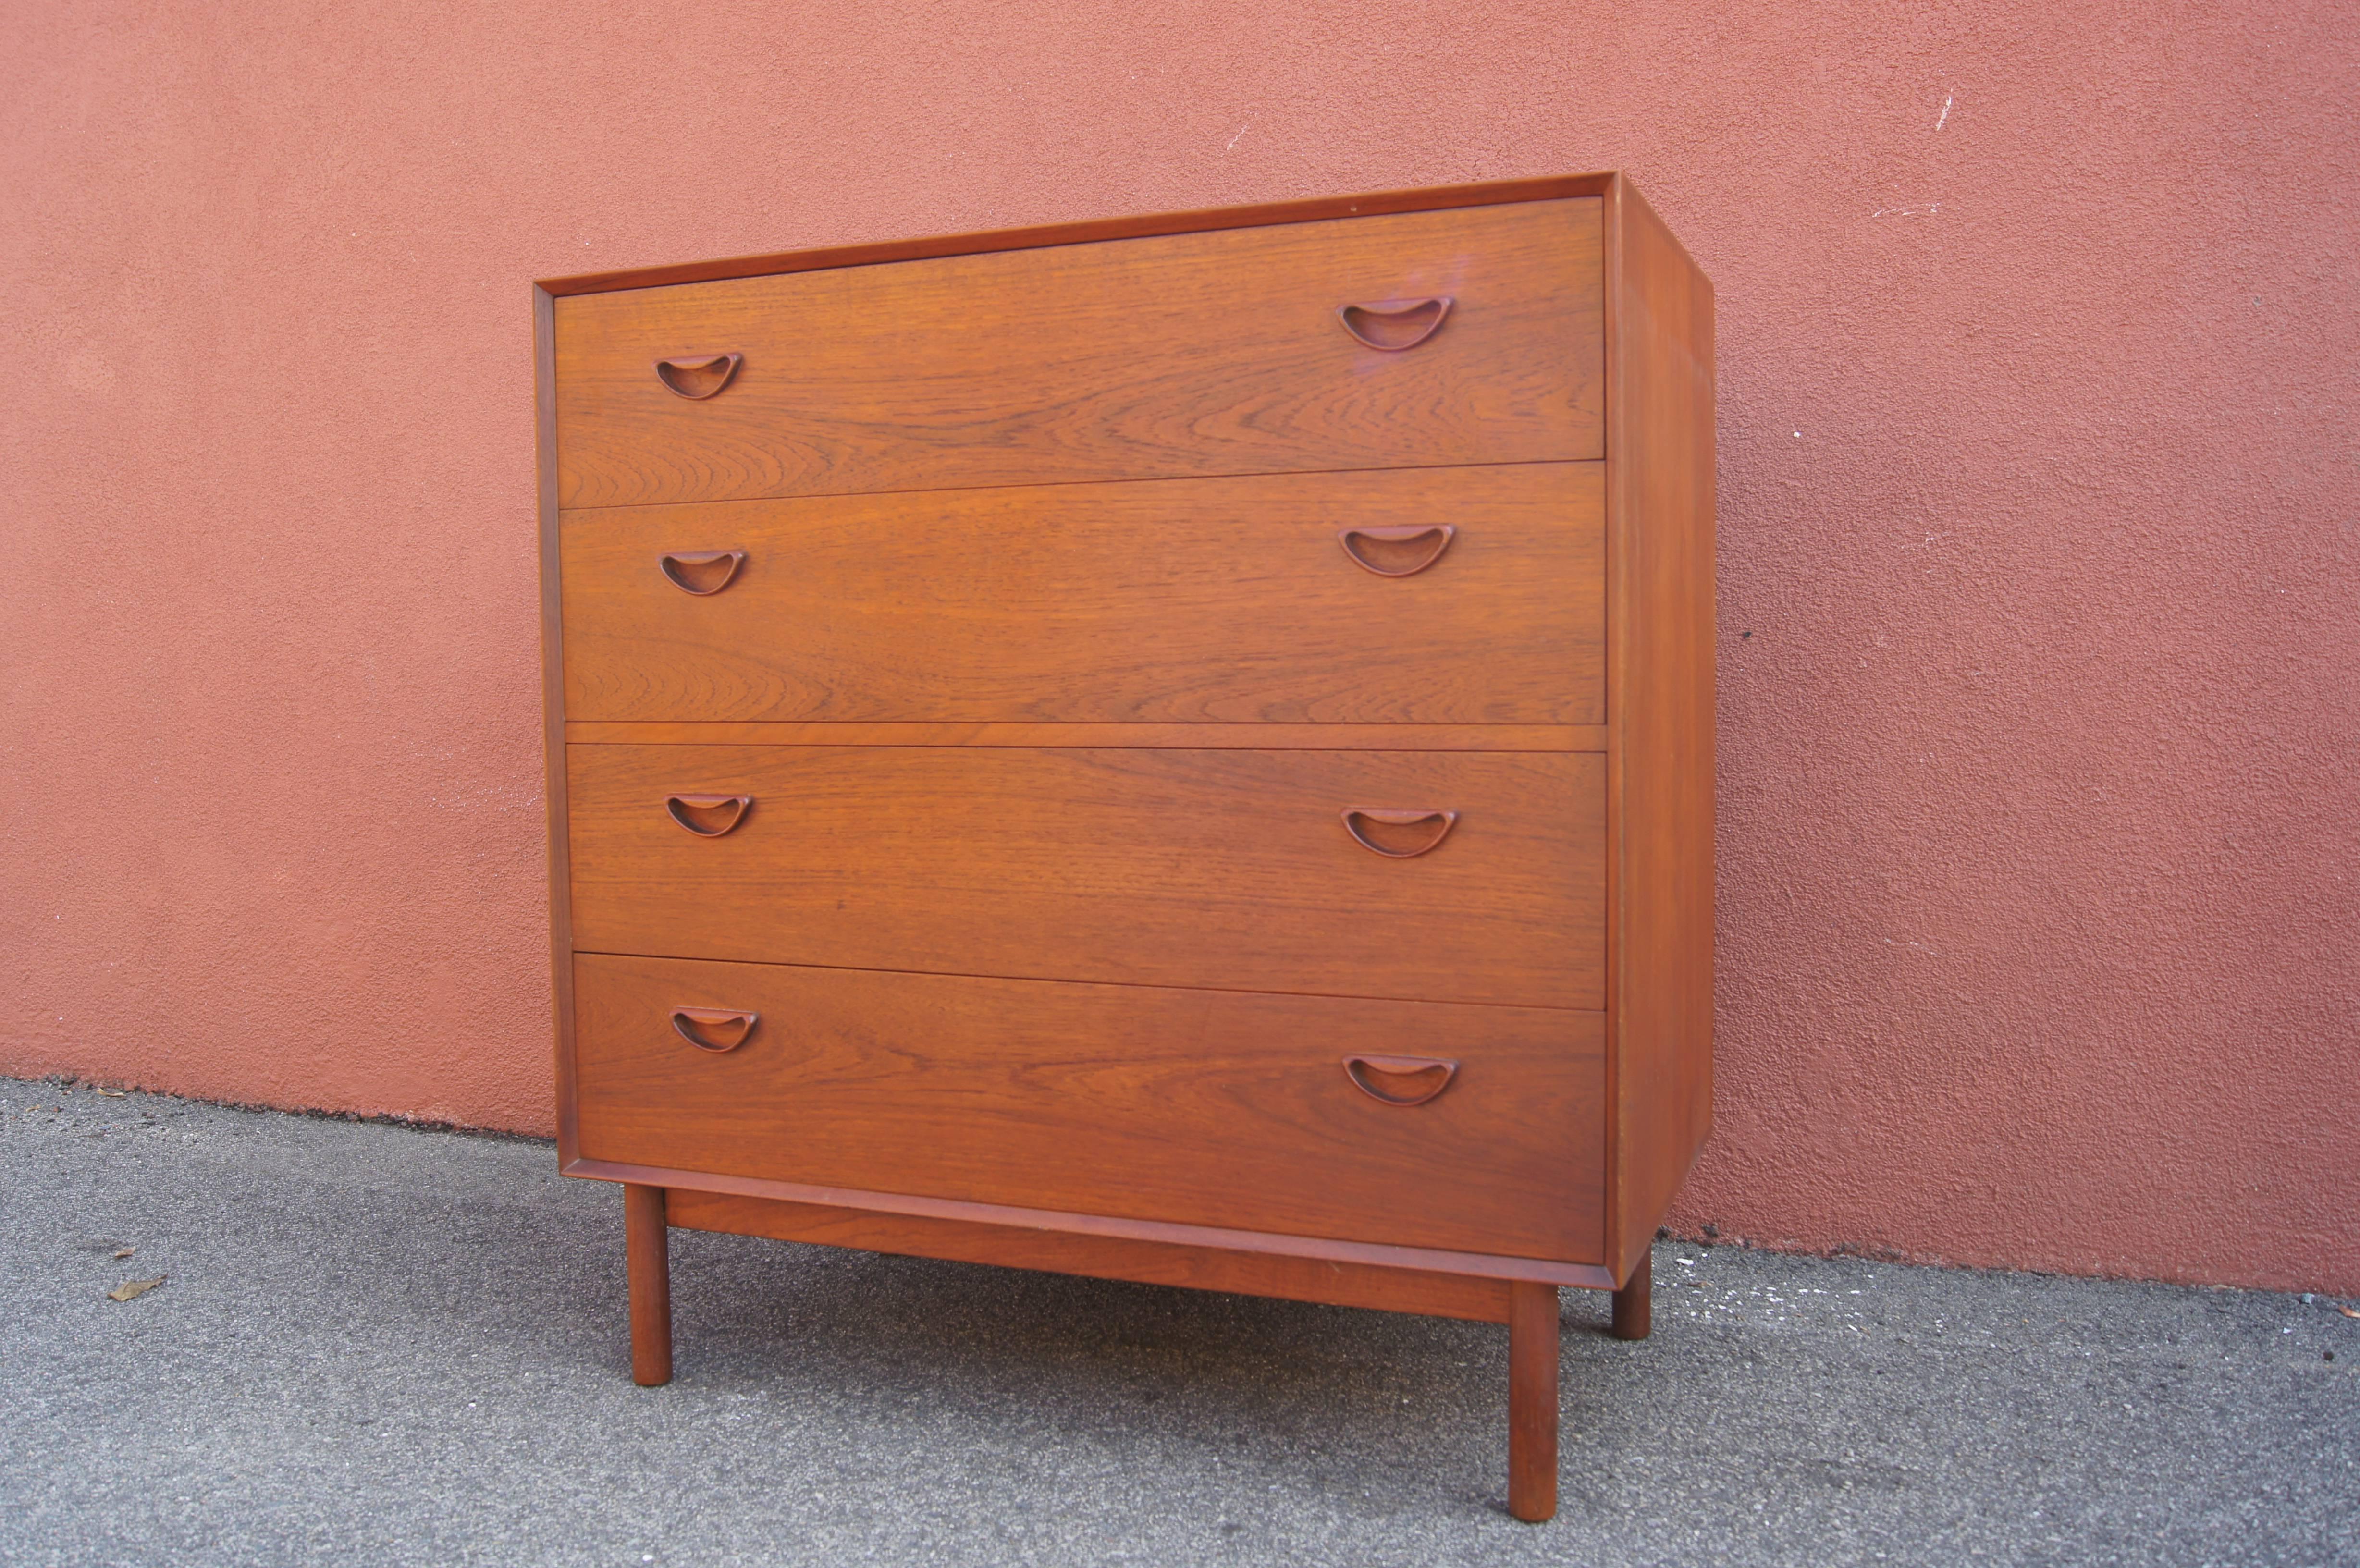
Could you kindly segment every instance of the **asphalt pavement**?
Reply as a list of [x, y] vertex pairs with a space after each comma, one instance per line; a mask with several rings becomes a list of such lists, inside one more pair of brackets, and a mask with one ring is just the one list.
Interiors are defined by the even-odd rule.
[[628, 1381], [619, 1192], [560, 1177], [546, 1142], [268, 1113], [0, 1078], [0, 1564], [1340, 1564], [2360, 1563], [2360, 1323], [2330, 1298], [1919, 1268], [1666, 1242], [1656, 1247], [1655, 1336], [1635, 1345], [1606, 1337], [1604, 1297], [1565, 1292], [1561, 1512], [1537, 1528], [1505, 1515], [1505, 1331], [1496, 1327], [675, 1232], [676, 1381], [650, 1391]]

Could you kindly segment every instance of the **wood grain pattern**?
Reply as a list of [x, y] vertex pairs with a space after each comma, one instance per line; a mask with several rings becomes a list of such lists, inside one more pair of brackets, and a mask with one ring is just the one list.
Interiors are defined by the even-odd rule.
[[[985, 254], [566, 298], [556, 304], [560, 498], [569, 507], [987, 485], [1387, 467], [1597, 459], [1603, 455], [1600, 201], [1587, 198]], [[1448, 324], [1415, 351], [1387, 353], [1356, 344], [1333, 314], [1346, 301], [1430, 295], [1456, 299]], [[746, 356], [729, 389], [703, 402], [677, 397], [653, 374], [658, 358], [726, 352]]]
[[1617, 1120], [1610, 1235], [1618, 1273], [1644, 1265], [1655, 1228], [1710, 1129], [1714, 909], [1714, 321], [1711, 285], [1626, 180], [1612, 196], [1614, 327], [1612, 447], [1608, 468], [1613, 630], [1610, 708], [1618, 729], [1613, 762], [1617, 817], [1612, 1089]]
[[565, 739], [574, 745], [959, 746], [1050, 748], [1603, 752], [1608, 748], [1606, 725], [1492, 725], [1198, 724], [1075, 724], [568, 722]]
[[539, 280], [537, 289], [558, 297], [949, 256], [1376, 215], [1605, 195], [1618, 176], [1602, 172], [1492, 181], [1084, 221], [1022, 228], [901, 239], [617, 270]]
[[[1584, 1262], [1601, 1260], [1603, 1021], [1598, 1013], [1039, 982], [586, 955], [577, 960], [579, 1113], [586, 1158], [847, 1188], [894, 1190], [979, 1203], [1185, 1223], [1212, 1214], [1242, 1229]], [[1437, 1054], [1459, 1063], [1447, 1091], [1423, 1105], [1386, 1106], [1355, 1089], [1342, 1064], [1349, 1053]], [[668, 1019], [682, 1006], [752, 1010], [762, 1019], [746, 1043], [722, 1055], [684, 1046]]]
[[[1545, 754], [595, 746], [569, 747], [574, 943], [582, 951], [978, 975], [1596, 1008], [1602, 994], [1603, 757]], [[1354, 844], [1339, 816], [1350, 806], [1452, 808], [1461, 815], [1447, 844], [1416, 860], [1389, 860]], [[756, 803], [727, 838], [697, 839], [673, 824], [661, 802], [669, 792], [752, 796]]]
[[[1529, 464], [910, 493], [573, 511], [563, 517], [567, 713], [577, 720], [1520, 724], [1603, 722], [1603, 471], [1598, 463]], [[1453, 527], [1434, 565], [1392, 579], [1358, 566], [1338, 542], [1339, 529]], [[747, 554], [725, 589], [704, 597], [682, 591], [658, 567], [662, 556], [728, 550]]]
[[672, 1193], [672, 1224], [686, 1228], [1153, 1284], [1497, 1323], [1507, 1321], [1510, 1285], [1506, 1280], [1268, 1253], [1256, 1253], [912, 1215], [892, 1214], [681, 1189]]

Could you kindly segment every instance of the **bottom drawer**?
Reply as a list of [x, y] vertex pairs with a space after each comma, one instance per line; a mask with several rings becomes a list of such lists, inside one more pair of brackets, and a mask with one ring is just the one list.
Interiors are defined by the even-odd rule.
[[[719, 1174], [1175, 1223], [1591, 1263], [1602, 1261], [1603, 1015], [1567, 1010], [1045, 982], [585, 954], [576, 958], [575, 1094], [579, 1153], [590, 1159]], [[683, 1015], [681, 1008], [754, 1013], [753, 1028]]]

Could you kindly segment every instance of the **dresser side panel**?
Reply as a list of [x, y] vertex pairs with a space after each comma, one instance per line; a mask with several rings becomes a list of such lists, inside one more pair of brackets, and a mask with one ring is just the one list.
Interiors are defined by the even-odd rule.
[[563, 645], [562, 540], [558, 502], [554, 299], [538, 285], [533, 289], [538, 519], [544, 733], [544, 783], [548, 839], [546, 846], [552, 996], [553, 1058], [560, 1164], [578, 1156], [574, 1084], [570, 842], [566, 800], [566, 722]]
[[1620, 806], [1614, 824], [1612, 974], [1613, 1246], [1621, 1269], [1636, 1266], [1710, 1128], [1713, 1002], [1714, 623], [1714, 346], [1711, 284], [1628, 182], [1619, 182], [1609, 228], [1615, 319], [1610, 334], [1609, 546], [1622, 624], [1612, 634], [1610, 713]]

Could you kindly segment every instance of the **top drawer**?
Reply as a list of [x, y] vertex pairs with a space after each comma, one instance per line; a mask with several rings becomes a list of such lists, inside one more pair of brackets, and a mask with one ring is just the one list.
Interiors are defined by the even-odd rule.
[[[1095, 243], [570, 297], [554, 301], [559, 505], [569, 507], [1144, 477], [1590, 459], [1603, 456], [1601, 203], [1583, 198]], [[727, 354], [743, 356], [725, 387], [706, 397], [682, 396], [658, 370]], [[1448, 299], [1439, 326], [1413, 347], [1393, 347], [1431, 322], [1436, 308], [1385, 314]], [[694, 394], [711, 385], [677, 367], [668, 376]]]

